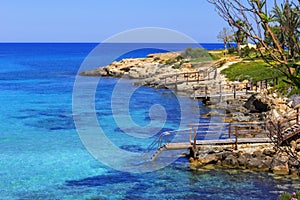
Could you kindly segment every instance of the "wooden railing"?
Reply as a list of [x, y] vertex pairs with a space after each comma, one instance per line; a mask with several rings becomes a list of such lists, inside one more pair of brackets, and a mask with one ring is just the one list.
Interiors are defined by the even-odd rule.
[[209, 85], [206, 84], [198, 85], [194, 93], [191, 97], [195, 99], [198, 98], [202, 99], [206, 99], [212, 97], [219, 97], [221, 102], [222, 101], [222, 97], [228, 96], [232, 96], [235, 100], [239, 95], [252, 94], [267, 88], [271, 86], [277, 85], [279, 77], [273, 77], [275, 78], [270, 78], [254, 82], [243, 83], [239, 82], [233, 82], [226, 84], [225, 84], [221, 82], [215, 82]]
[[246, 90], [259, 91], [257, 90], [267, 89], [269, 86], [274, 87], [272, 86], [278, 85], [278, 83], [279, 77], [272, 77], [274, 78], [270, 78], [257, 81], [253, 82], [251, 82], [247, 83], [245, 88]]
[[[258, 138], [254, 137], [258, 134], [266, 135], [266, 128], [265, 123], [255, 122], [236, 122], [234, 123], [209, 123], [191, 124], [189, 129], [173, 131], [168, 131], [161, 134], [148, 148], [144, 153], [144, 157], [150, 159], [148, 160], [154, 161], [162, 152], [166, 150], [185, 149], [191, 148], [195, 154], [198, 148], [204, 145], [232, 144], [237, 151], [238, 147], [238, 144], [251, 143], [270, 142], [269, 138], [262, 137]], [[201, 139], [198, 137], [205, 137], [205, 139]], [[213, 136], [216, 139], [212, 139]]]
[[[230, 138], [234, 138], [235, 140], [235, 147], [237, 150], [238, 138], [251, 138], [255, 137], [255, 135], [259, 134], [263, 135], [267, 135], [267, 131], [266, 126], [264, 122], [233, 122], [231, 123], [209, 123], [191, 124], [190, 127], [190, 140], [193, 144], [195, 149], [196, 147], [198, 138], [201, 137], [211, 138], [212, 137], [217, 137], [216, 139], [222, 140], [223, 139], [219, 137], [225, 137], [224, 139]], [[203, 129], [205, 130], [199, 130], [199, 128]]]
[[271, 139], [272, 137], [273, 142], [278, 144], [279, 145], [287, 145], [290, 141], [290, 139], [299, 135], [300, 135], [300, 104], [298, 104], [295, 108], [295, 114], [289, 114], [286, 118], [278, 120], [274, 119], [271, 118], [267, 120], [267, 124], [270, 136]]
[[[212, 80], [216, 78], [217, 72], [217, 70], [215, 66], [212, 66], [205, 69], [202, 69], [198, 71], [190, 72], [184, 72], [173, 74], [166, 75], [162, 76], [163, 82], [164, 83], [160, 86], [166, 86], [175, 85], [176, 89], [178, 84], [186, 83], [187, 86], [190, 83], [196, 82], [198, 83], [202, 81]], [[213, 77], [212, 74], [212, 73], [214, 73]]]

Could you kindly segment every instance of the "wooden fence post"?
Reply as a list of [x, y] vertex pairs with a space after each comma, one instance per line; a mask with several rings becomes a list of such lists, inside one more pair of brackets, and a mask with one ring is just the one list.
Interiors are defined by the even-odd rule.
[[231, 137], [231, 123], [229, 123], [228, 131], [228, 135], [230, 139]]
[[263, 84], [262, 80], [261, 82], [260, 80], [260, 90], [262, 90]]
[[239, 127], [235, 126], [235, 150], [238, 150], [238, 142], [237, 129]]
[[222, 102], [222, 82], [220, 80], [220, 102]]
[[177, 83], [178, 79], [178, 75], [175, 75], [175, 92], [177, 92], [178, 88]]
[[196, 144], [197, 140], [196, 137], [197, 139], [196, 135], [197, 137], [196, 129], [194, 129], [194, 141], [193, 148], [194, 154], [194, 158], [196, 158], [197, 153]]
[[296, 116], [297, 114], [296, 120], [297, 124], [299, 124], [299, 120], [300, 110], [300, 105], [299, 103], [296, 107], [296, 114], [297, 112]]
[[236, 99], [236, 85], [233, 86], [234, 92], [234, 99]]

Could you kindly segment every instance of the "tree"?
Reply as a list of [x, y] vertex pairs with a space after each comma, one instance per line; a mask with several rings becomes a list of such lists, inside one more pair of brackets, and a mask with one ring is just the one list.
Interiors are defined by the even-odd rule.
[[231, 40], [232, 42], [233, 35], [232, 31], [228, 28], [225, 28], [225, 27], [221, 30], [223, 31], [220, 31], [217, 37], [220, 40], [218, 41], [222, 41], [224, 44], [224, 48], [226, 52], [228, 45], [229, 47]]
[[[239, 56], [241, 56], [241, 45], [245, 45], [243, 44], [248, 43], [246, 34], [244, 33], [242, 28], [237, 27], [237, 31], [235, 33], [235, 40], [237, 44], [237, 48]], [[244, 28], [246, 31], [246, 28], [244, 22], [240, 20], [237, 20], [236, 22], [239, 26]]]
[[[300, 51], [299, 21], [300, 11], [300, 0], [282, 0], [282, 1], [279, 7], [275, 1], [274, 5], [267, 5], [267, 0], [209, 0], [207, 1], [214, 5], [219, 14], [228, 24], [236, 29], [239, 35], [243, 34], [253, 42], [256, 44], [258, 50], [265, 62], [269, 64], [274, 68], [279, 71], [287, 78], [287, 82], [299, 90], [300, 86], [300, 67], [299, 63]], [[280, 31], [275, 31], [276, 27], [280, 27]]]
[[294, 48], [289, 48], [289, 54], [291, 58], [295, 58], [295, 48], [296, 48], [300, 47], [296, 45], [294, 47], [294, 43], [299, 45], [299, 36], [300, 20], [299, 16], [300, 12], [299, 11], [299, 7], [293, 8], [290, 4], [286, 3], [279, 6], [277, 4], [273, 10], [272, 9], [273, 17], [277, 23], [281, 25], [280, 28], [280, 32], [279, 36], [282, 40], [282, 46], [290, 46]]

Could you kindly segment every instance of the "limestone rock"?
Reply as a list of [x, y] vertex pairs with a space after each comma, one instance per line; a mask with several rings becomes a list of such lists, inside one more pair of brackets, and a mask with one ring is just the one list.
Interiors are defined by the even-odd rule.
[[289, 160], [288, 156], [285, 156], [277, 155], [273, 157], [271, 165], [271, 171], [276, 174], [283, 175], [287, 175], [289, 174], [289, 170], [288, 161]]
[[237, 158], [235, 156], [231, 155], [229, 155], [229, 157], [228, 155], [222, 163], [222, 165], [227, 167], [232, 168], [238, 167], [239, 164]]
[[243, 153], [241, 154], [240, 154], [238, 158], [238, 162], [240, 166], [245, 167], [247, 166], [248, 162], [252, 157], [251, 154], [247, 153]]
[[268, 149], [263, 150], [263, 154], [267, 156], [271, 157], [276, 153], [274, 149], [272, 149], [268, 148]]
[[251, 118], [250, 116], [246, 116], [242, 113], [234, 113], [233, 115], [232, 113], [232, 118], [234, 121], [241, 122], [248, 122], [252, 119]]
[[218, 159], [219, 158], [215, 155], [217, 154], [209, 154], [207, 155], [199, 161], [203, 164], [213, 164], [217, 163]]

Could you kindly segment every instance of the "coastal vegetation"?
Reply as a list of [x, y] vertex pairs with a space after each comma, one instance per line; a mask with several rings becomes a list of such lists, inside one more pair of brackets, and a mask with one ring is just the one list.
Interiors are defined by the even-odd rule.
[[192, 63], [190, 64], [196, 63], [214, 60], [217, 60], [221, 58], [221, 55], [213, 53], [209, 53], [206, 49], [197, 47], [196, 48], [188, 47], [182, 51], [177, 57], [168, 59], [165, 63], [167, 65], [172, 65], [172, 68], [175, 69], [179, 69], [186, 63]]
[[272, 69], [269, 65], [264, 62], [260, 61], [250, 62], [252, 61], [242, 61], [244, 62], [239, 62], [231, 65], [230, 67], [225, 69], [220, 72], [225, 75], [226, 75], [226, 79], [227, 78], [231, 81], [239, 81], [250, 80], [255, 82], [269, 78], [271, 78], [282, 75], [278, 72], [279, 71]]
[[300, 84], [300, 66], [299, 62], [300, 56], [300, 34], [299, 30], [300, 26], [300, 21], [299, 16], [300, 10], [299, 1], [288, 0], [284, 1], [279, 5], [275, 2], [275, 5], [269, 5], [266, 0], [249, 0], [241, 2], [238, 0], [229, 1], [223, 0], [209, 0], [207, 1], [214, 5], [219, 14], [235, 32], [235, 36], [238, 46], [239, 55], [241, 55], [241, 44], [250, 41], [256, 45], [256, 50], [264, 61], [284, 76], [287, 77], [285, 81], [292, 86], [295, 90], [299, 90]]
[[300, 199], [300, 192], [293, 192], [291, 193], [283, 193], [281, 196], [280, 200], [295, 200]]

